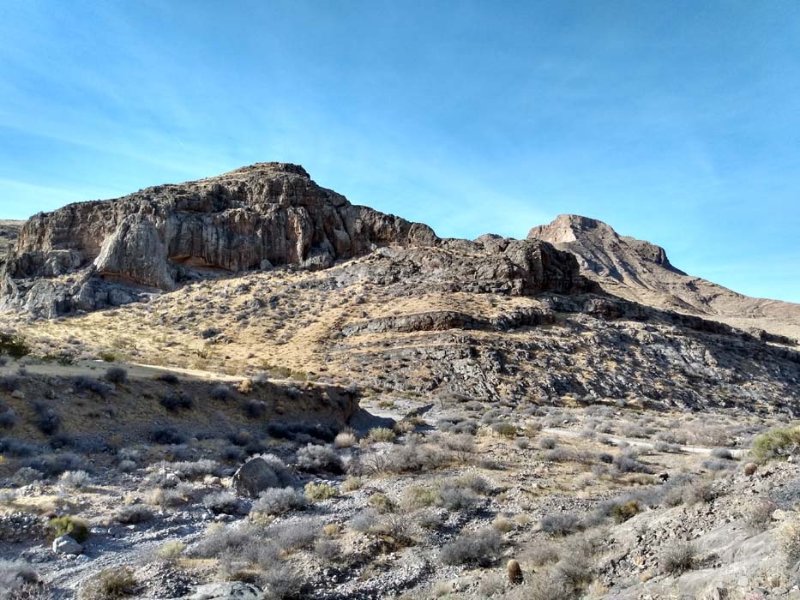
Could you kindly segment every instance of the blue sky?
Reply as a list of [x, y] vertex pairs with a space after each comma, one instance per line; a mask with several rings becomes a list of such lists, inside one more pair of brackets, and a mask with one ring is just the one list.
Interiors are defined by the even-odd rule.
[[433, 225], [439, 235], [471, 238], [489, 231], [517, 237], [564, 212], [601, 218], [620, 232], [664, 245], [674, 265], [747, 294], [800, 301], [800, 2], [594, 1], [511, 2], [371, 1], [80, 1], [3, 0], [0, 11], [0, 217], [21, 218], [74, 201], [119, 196], [150, 185], [204, 177], [255, 162], [275, 160], [302, 163], [318, 183], [343, 193], [352, 201]]

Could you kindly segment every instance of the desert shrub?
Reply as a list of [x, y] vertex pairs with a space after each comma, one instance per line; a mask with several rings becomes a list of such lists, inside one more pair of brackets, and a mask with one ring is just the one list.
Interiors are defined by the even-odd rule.
[[693, 568], [696, 553], [696, 549], [691, 543], [685, 542], [677, 542], [673, 545], [671, 545], [662, 551], [659, 562], [661, 570], [664, 574], [677, 575]]
[[492, 424], [492, 430], [499, 435], [507, 438], [512, 439], [516, 437], [518, 432], [517, 426], [512, 423], [506, 422], [499, 423]]
[[181, 382], [178, 377], [174, 374], [169, 372], [161, 373], [155, 377], [155, 380], [165, 383], [169, 385], [176, 385]]
[[141, 504], [133, 504], [135, 505], [125, 506], [117, 510], [114, 517], [116, 522], [127, 525], [143, 523], [152, 519], [154, 515], [151, 509]]
[[433, 444], [422, 444], [412, 441], [407, 444], [395, 447], [390, 453], [372, 453], [364, 457], [360, 463], [353, 463], [353, 469], [358, 468], [364, 472], [373, 474], [384, 473], [409, 473], [422, 472], [442, 468], [451, 464], [454, 458], [453, 454], [445, 451]]
[[303, 471], [314, 473], [326, 472], [337, 474], [343, 473], [343, 464], [341, 459], [334, 449], [327, 446], [309, 444], [298, 450], [296, 456], [296, 462], [297, 468]]
[[104, 376], [107, 381], [113, 384], [117, 385], [126, 383], [128, 379], [128, 374], [125, 368], [119, 367], [111, 367], [107, 369]]
[[152, 488], [145, 493], [145, 502], [150, 505], [164, 508], [181, 506], [187, 502], [189, 496], [188, 491], [181, 485], [173, 489], [161, 487]]
[[68, 535], [80, 543], [82, 543], [87, 540], [90, 534], [89, 526], [84, 520], [67, 515], [53, 518], [48, 521], [48, 529], [51, 533], [53, 537], [59, 537], [64, 535]]
[[246, 416], [251, 419], [258, 419], [263, 417], [267, 411], [267, 404], [262, 401], [254, 399], [248, 399], [243, 404], [243, 409]]
[[324, 482], [317, 483], [313, 482], [308, 482], [305, 487], [304, 490], [306, 498], [311, 501], [321, 501], [335, 497], [337, 494], [336, 488]]
[[592, 581], [594, 572], [593, 557], [595, 550], [594, 543], [590, 540], [580, 537], [569, 542], [562, 549], [558, 561], [551, 570], [551, 574], [561, 582], [565, 588], [572, 591], [575, 596]]
[[227, 439], [233, 444], [239, 446], [244, 447], [253, 442], [253, 435], [249, 431], [245, 430], [241, 430], [228, 434]]
[[12, 393], [19, 389], [21, 383], [21, 379], [14, 375], [4, 375], [0, 377], [0, 389], [8, 393]]
[[16, 458], [27, 457], [35, 454], [39, 451], [39, 447], [37, 445], [14, 438], [0, 438], [0, 452], [8, 457], [12, 457]]
[[177, 412], [180, 410], [190, 410], [193, 406], [193, 399], [183, 392], [178, 391], [174, 391], [163, 395], [158, 402], [167, 410], [171, 412]]
[[102, 398], [106, 398], [112, 391], [110, 387], [105, 383], [96, 379], [87, 376], [82, 375], [72, 378], [72, 383], [75, 390], [79, 392], [90, 392]]
[[436, 504], [441, 500], [437, 489], [430, 487], [415, 485], [405, 488], [403, 493], [402, 502], [403, 506], [412, 510], [432, 506]]
[[220, 465], [216, 461], [209, 459], [201, 459], [194, 461], [184, 461], [168, 463], [162, 465], [163, 469], [174, 473], [184, 479], [197, 479], [209, 475], [218, 475], [220, 472]]
[[0, 354], [5, 354], [13, 358], [19, 359], [31, 353], [31, 348], [22, 337], [14, 333], [0, 332]]
[[305, 519], [306, 520], [294, 521], [273, 525], [266, 529], [264, 536], [271, 541], [283, 552], [288, 553], [302, 549], [311, 548], [320, 535], [320, 529], [316, 521]]
[[86, 470], [86, 461], [81, 457], [71, 452], [63, 452], [54, 454], [44, 454], [34, 457], [29, 458], [24, 461], [24, 466], [30, 467], [44, 474], [45, 477], [55, 477], [66, 471]]
[[342, 492], [347, 492], [354, 491], [360, 489], [363, 485], [363, 481], [360, 477], [352, 476], [348, 476], [342, 483], [340, 487]]
[[225, 525], [214, 523], [208, 527], [200, 540], [189, 548], [189, 556], [201, 558], [215, 558], [225, 554], [239, 554], [246, 546], [263, 544], [263, 529], [247, 522], [242, 522], [237, 524]]
[[302, 597], [302, 590], [305, 582], [301, 574], [289, 564], [277, 562], [271, 564], [259, 574], [259, 581], [264, 585], [269, 594], [266, 597], [278, 600], [285, 600]]
[[667, 453], [678, 454], [683, 452], [682, 448], [678, 445], [674, 444], [664, 441], [659, 441], [654, 445], [654, 449], [659, 452]]
[[711, 502], [718, 497], [719, 492], [714, 486], [712, 481], [704, 479], [696, 479], [685, 484], [682, 489], [682, 499], [685, 504], [690, 505], [700, 503], [707, 503]]
[[232, 391], [226, 384], [217, 384], [212, 388], [210, 392], [210, 396], [213, 400], [220, 401], [227, 401], [235, 397]]
[[340, 545], [334, 541], [330, 540], [322, 539], [316, 542], [314, 546], [314, 553], [321, 559], [323, 563], [328, 564], [335, 563], [341, 559], [342, 553]]
[[385, 494], [381, 492], [376, 492], [369, 497], [367, 502], [369, 506], [373, 508], [378, 512], [383, 514], [393, 512], [397, 509], [396, 504]]
[[178, 540], [170, 540], [161, 545], [156, 552], [156, 556], [160, 559], [167, 562], [173, 562], [180, 558], [187, 546], [182, 542]]
[[640, 473], [653, 474], [652, 468], [638, 460], [638, 455], [634, 452], [630, 451], [626, 451], [615, 456], [612, 465], [621, 473]]
[[41, 582], [39, 577], [35, 570], [25, 563], [0, 559], [0, 600], [47, 600], [52, 596]]
[[566, 536], [581, 530], [584, 526], [580, 517], [576, 514], [567, 512], [549, 515], [545, 515], [540, 521], [540, 527], [543, 532], [555, 536]]
[[11, 479], [12, 483], [17, 486], [22, 486], [30, 484], [43, 479], [44, 475], [42, 472], [30, 467], [22, 467], [15, 472]]
[[45, 435], [51, 435], [56, 434], [61, 425], [61, 417], [54, 409], [40, 402], [34, 403], [34, 411], [36, 416], [35, 423], [38, 429]]
[[120, 472], [126, 473], [130, 473], [134, 471], [138, 466], [136, 462], [131, 460], [121, 460], [117, 467]]
[[623, 523], [641, 512], [642, 508], [641, 504], [637, 500], [633, 499], [624, 502], [616, 503], [612, 506], [610, 513], [613, 518], [617, 523]]
[[64, 471], [59, 478], [59, 482], [65, 487], [73, 489], [78, 489], [86, 487], [90, 483], [91, 477], [86, 471]]
[[539, 446], [541, 449], [550, 450], [554, 449], [557, 445], [557, 440], [552, 437], [544, 437], [539, 440]]
[[389, 443], [394, 442], [396, 438], [396, 433], [391, 429], [383, 427], [378, 427], [370, 430], [365, 439], [368, 444], [384, 442], [384, 443]]
[[202, 502], [203, 506], [210, 510], [216, 514], [226, 514], [233, 515], [242, 514], [244, 511], [243, 503], [236, 495], [228, 491], [220, 491], [208, 494], [204, 497]]
[[778, 532], [778, 541], [781, 548], [786, 557], [787, 565], [790, 569], [794, 569], [800, 561], [800, 521], [796, 517], [783, 523]]
[[514, 590], [507, 596], [508, 600], [573, 600], [576, 596], [574, 590], [568, 588], [562, 578], [555, 573], [548, 572], [544, 573], [533, 573], [530, 577], [526, 577], [525, 582]]
[[9, 407], [4, 409], [0, 410], [0, 427], [4, 429], [12, 429], [16, 424], [18, 420], [17, 416], [15, 412], [12, 408]]
[[112, 600], [120, 598], [135, 596], [138, 592], [139, 585], [135, 577], [133, 567], [111, 567], [101, 571], [82, 585], [78, 596], [79, 600]]
[[744, 520], [749, 529], [755, 532], [761, 532], [768, 529], [772, 521], [772, 515], [778, 507], [776, 503], [766, 497], [756, 501], [745, 510], [744, 515]]
[[362, 533], [366, 533], [370, 532], [378, 521], [378, 512], [372, 509], [366, 509], [355, 515], [350, 521], [349, 526], [355, 531]]
[[730, 460], [734, 460], [734, 456], [730, 450], [726, 448], [714, 448], [711, 452], [711, 456], [718, 459]]
[[489, 567], [498, 559], [502, 548], [502, 537], [494, 528], [487, 528], [473, 533], [464, 533], [442, 547], [440, 554], [440, 560], [446, 565], [475, 565], [483, 567]]
[[149, 438], [151, 442], [157, 444], [170, 445], [181, 444], [186, 441], [185, 435], [173, 427], [156, 427], [150, 431]]
[[774, 429], [756, 436], [753, 442], [751, 450], [754, 459], [758, 462], [765, 462], [769, 460], [790, 455], [797, 452], [800, 447], [800, 426], [795, 425], [790, 427]]
[[293, 510], [300, 510], [305, 508], [308, 502], [304, 494], [298, 490], [291, 487], [283, 488], [271, 488], [262, 492], [251, 508], [251, 512], [272, 515], [278, 515], [286, 513]]
[[348, 448], [356, 445], [358, 441], [356, 436], [354, 432], [349, 430], [345, 430], [337, 434], [334, 440], [334, 446], [337, 448]]

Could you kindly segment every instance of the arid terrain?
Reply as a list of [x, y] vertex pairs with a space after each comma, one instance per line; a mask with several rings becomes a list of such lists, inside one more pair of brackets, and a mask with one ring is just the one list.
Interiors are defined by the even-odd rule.
[[359, 206], [320, 186], [298, 165], [263, 163], [195, 182], [149, 188], [116, 200], [73, 204], [22, 224], [0, 221], [0, 269], [0, 598], [242, 598], [496, 598], [500, 599], [655, 598], [747, 599], [800, 597], [800, 426], [800, 306], [748, 298], [679, 271], [658, 246], [619, 235], [603, 222], [565, 215], [518, 241], [488, 234], [474, 241], [439, 238], [429, 227]]

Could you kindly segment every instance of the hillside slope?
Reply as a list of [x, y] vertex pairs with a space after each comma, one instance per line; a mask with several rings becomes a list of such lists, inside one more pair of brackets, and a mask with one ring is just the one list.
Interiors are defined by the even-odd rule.
[[756, 333], [760, 330], [779, 336], [786, 336], [800, 341], [800, 305], [781, 301], [747, 297], [717, 284], [687, 274], [671, 265], [664, 249], [651, 243], [620, 235], [608, 225], [600, 221], [575, 215], [560, 215], [552, 223], [532, 228], [527, 238], [546, 241], [561, 249], [575, 254], [579, 261], [582, 273], [600, 284], [611, 294], [650, 306], [704, 316]]

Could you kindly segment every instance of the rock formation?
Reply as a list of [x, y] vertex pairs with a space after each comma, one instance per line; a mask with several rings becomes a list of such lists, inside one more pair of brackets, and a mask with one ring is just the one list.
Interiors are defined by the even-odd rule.
[[609, 293], [645, 305], [712, 318], [749, 331], [770, 341], [791, 345], [800, 338], [800, 305], [772, 300], [750, 298], [703, 279], [688, 275], [671, 264], [664, 249], [648, 242], [625, 236], [621, 236], [608, 225], [600, 221], [575, 215], [560, 215], [551, 224], [531, 228], [528, 238], [547, 242], [576, 256], [583, 274], [599, 284]]
[[[184, 281], [222, 274], [290, 265], [313, 270], [331, 266], [335, 261], [364, 255], [379, 247], [429, 248], [441, 244], [450, 252], [438, 255], [443, 264], [435, 264], [423, 255], [417, 255], [418, 268], [442, 271], [442, 282], [458, 279], [470, 286], [502, 287], [518, 295], [547, 290], [569, 292], [586, 287], [573, 257], [539, 241], [511, 241], [491, 236], [475, 244], [440, 240], [429, 227], [349, 203], [343, 196], [317, 185], [300, 166], [280, 163], [261, 163], [216, 177], [178, 185], [155, 186], [116, 200], [74, 203], [54, 212], [35, 216], [25, 224], [5, 266], [0, 295], [0, 305], [47, 317], [129, 303], [152, 291], [169, 291]], [[458, 253], [469, 254], [471, 258], [464, 263]]]

